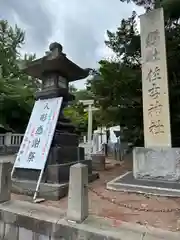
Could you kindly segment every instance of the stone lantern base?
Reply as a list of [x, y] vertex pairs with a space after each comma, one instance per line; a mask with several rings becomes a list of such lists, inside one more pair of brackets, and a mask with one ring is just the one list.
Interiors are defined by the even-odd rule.
[[[68, 165], [70, 166], [63, 165], [65, 166], [59, 166], [61, 165], [55, 166], [50, 166], [49, 173], [48, 173], [51, 179], [51, 181], [50, 182], [46, 182], [42, 181], [40, 184], [38, 195], [39, 198], [43, 198], [47, 200], [49, 200], [56, 201], [66, 196], [67, 196], [68, 192], [69, 184], [69, 179], [67, 180], [67, 175], [69, 177], [69, 169], [72, 164], [73, 166], [73, 163], [72, 163]], [[36, 188], [37, 182], [38, 181], [13, 178], [12, 181], [12, 192], [18, 194], [24, 194], [29, 196], [33, 196]], [[91, 160], [90, 159], [88, 163], [87, 159], [86, 161], [81, 161], [82, 164], [84, 164], [88, 165], [88, 169], [89, 173], [88, 174], [88, 178], [89, 182], [91, 182], [99, 178], [99, 174], [95, 172], [92, 172]], [[66, 179], [60, 183], [57, 183], [57, 179], [62, 172], [62, 178]]]

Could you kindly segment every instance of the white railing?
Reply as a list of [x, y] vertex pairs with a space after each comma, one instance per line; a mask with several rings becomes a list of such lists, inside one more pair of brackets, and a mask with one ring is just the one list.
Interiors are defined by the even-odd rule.
[[12, 134], [11, 139], [11, 145], [20, 145], [23, 139], [24, 134]]
[[0, 146], [4, 146], [2, 145], [9, 146], [20, 146], [21, 142], [22, 142], [24, 134], [12, 133], [9, 132], [5, 134], [0, 134]]

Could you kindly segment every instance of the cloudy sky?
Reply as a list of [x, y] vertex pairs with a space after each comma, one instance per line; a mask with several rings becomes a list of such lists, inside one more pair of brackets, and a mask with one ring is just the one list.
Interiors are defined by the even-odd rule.
[[[10, 24], [18, 24], [26, 33], [26, 42], [23, 48], [23, 52], [32, 53], [36, 53], [39, 58], [47, 50], [50, 42], [55, 41], [60, 42], [63, 46], [63, 50], [70, 59], [74, 61], [82, 67], [94, 68], [98, 66], [98, 61], [103, 58], [111, 55], [110, 50], [103, 44], [106, 36], [106, 30], [115, 30], [120, 24], [121, 18], [126, 18], [132, 14], [130, 13], [134, 10], [139, 14], [143, 14], [143, 9], [139, 8], [132, 4], [121, 3], [119, 0], [44, 0], [33, 0], [29, 1], [25, 0], [0, 0], [0, 19], [4, 19], [8, 20]], [[83, 88], [85, 81], [81, 80], [76, 82], [76, 87]]]

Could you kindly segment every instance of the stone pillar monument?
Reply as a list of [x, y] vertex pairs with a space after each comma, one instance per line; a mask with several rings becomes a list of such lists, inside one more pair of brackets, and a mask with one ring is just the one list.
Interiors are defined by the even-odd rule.
[[[36, 100], [41, 99], [46, 99], [59, 97], [63, 97], [62, 107], [60, 112], [49, 154], [40, 188], [39, 196], [44, 197], [47, 199], [58, 199], [66, 194], [68, 189], [67, 189], [69, 177], [70, 166], [79, 162], [88, 165], [90, 180], [92, 180], [92, 176], [97, 179], [97, 174], [93, 175], [92, 172], [92, 164], [90, 160], [85, 160], [84, 155], [84, 148], [78, 147], [79, 143], [79, 136], [75, 133], [75, 128], [69, 119], [65, 118], [62, 110], [68, 105], [68, 101], [74, 100], [74, 96], [69, 93], [68, 88], [69, 82], [85, 78], [89, 75], [89, 70], [83, 69], [78, 66], [67, 58], [65, 54], [62, 51], [62, 46], [58, 43], [52, 43], [49, 47], [49, 52], [46, 52], [46, 56], [36, 60], [23, 69], [24, 72], [33, 77], [40, 79], [42, 82], [42, 89], [36, 93]], [[13, 177], [13, 192], [22, 192], [26, 189], [31, 189], [34, 191], [37, 181], [39, 173], [35, 170], [16, 168]]]
[[135, 178], [156, 178], [171, 181], [180, 179], [180, 169], [179, 165], [180, 149], [175, 149], [171, 148], [171, 133], [170, 124], [169, 101], [169, 96], [167, 72], [165, 37], [164, 16], [162, 8], [156, 9], [145, 14], [140, 17], [141, 35], [142, 69], [143, 110], [144, 122], [144, 134], [145, 148], [134, 148], [133, 162], [134, 166], [133, 172]]
[[141, 45], [142, 67], [142, 81], [143, 103], [144, 129], [144, 135], [145, 147], [171, 147], [171, 135], [170, 124], [169, 101], [169, 93], [168, 88], [167, 69], [166, 54], [165, 41], [164, 18], [163, 11], [162, 9], [158, 9], [151, 12], [140, 17], [141, 35]]
[[88, 111], [88, 133], [87, 135], [88, 143], [91, 143], [92, 139], [92, 126], [93, 122], [92, 111], [93, 111], [92, 106], [94, 104], [94, 100], [80, 100], [79, 102], [86, 106], [87, 106], [89, 107], [85, 110]]
[[171, 143], [170, 115], [169, 108], [169, 96], [167, 72], [165, 37], [164, 16], [162, 7], [148, 12], [140, 17], [141, 34], [142, 75], [143, 105], [144, 127], [144, 147], [135, 147], [133, 150], [133, 173], [129, 172], [112, 181], [107, 184], [107, 188], [121, 191], [124, 190], [132, 192], [137, 192], [167, 196], [180, 196], [180, 148], [172, 148]]

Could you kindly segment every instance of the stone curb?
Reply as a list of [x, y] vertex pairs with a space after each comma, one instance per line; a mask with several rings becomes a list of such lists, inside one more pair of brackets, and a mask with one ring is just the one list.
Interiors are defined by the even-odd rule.
[[58, 208], [41, 205], [23, 201], [11, 201], [0, 204], [0, 220], [1, 224], [9, 224], [16, 227], [23, 228], [41, 234], [57, 238], [61, 237], [65, 239], [79, 239], [87, 240], [91, 239], [96, 240], [159, 240], [180, 240], [180, 232], [171, 232], [158, 229], [151, 227], [147, 227], [136, 224], [127, 223], [111, 219], [107, 219], [94, 216], [89, 216], [83, 223], [79, 224], [74, 222], [70, 222], [66, 220], [66, 213]]
[[[85, 220], [83, 224], [85, 223], [95, 227], [99, 231], [98, 225], [101, 225], [101, 228], [108, 229], [113, 235], [116, 231], [117, 232], [120, 238], [117, 239], [124, 239], [128, 240], [130, 239], [137, 240], [135, 239], [151, 240], [159, 239], [168, 240], [179, 240], [180, 238], [180, 231], [174, 232], [169, 231], [156, 228], [149, 226], [144, 226], [137, 224], [129, 223], [121, 221], [117, 221], [114, 219], [105, 219], [100, 217], [94, 216], [89, 216], [87, 220]], [[125, 238], [121, 238], [124, 236], [125, 234]], [[142, 238], [137, 238], [137, 237], [141, 237]]]

